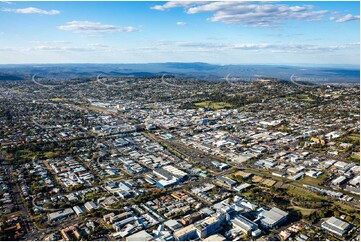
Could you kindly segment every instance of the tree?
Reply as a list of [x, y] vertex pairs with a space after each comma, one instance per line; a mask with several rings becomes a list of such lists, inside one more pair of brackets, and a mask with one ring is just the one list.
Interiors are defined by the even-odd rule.
[[347, 222], [352, 222], [353, 220], [353, 218], [351, 216], [347, 215], [345, 219]]
[[322, 210], [318, 213], [318, 214], [320, 218], [324, 218], [326, 216], [326, 212]]

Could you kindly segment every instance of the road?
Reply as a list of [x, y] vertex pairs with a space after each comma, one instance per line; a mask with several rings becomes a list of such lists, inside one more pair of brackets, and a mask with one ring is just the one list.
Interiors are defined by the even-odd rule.
[[9, 185], [13, 194], [13, 197], [15, 201], [22, 216], [27, 233], [29, 234], [37, 230], [34, 224], [31, 219], [31, 215], [27, 207], [24, 203], [25, 199], [23, 197], [18, 185], [17, 180], [13, 175], [13, 165], [5, 165], [6, 168], [5, 168], [7, 176], [9, 180]]
[[315, 87], [318, 85], [313, 84], [315, 85], [307, 85], [298, 83], [293, 79], [295, 76], [295, 74], [292, 74], [291, 78], [290, 76], [290, 81], [294, 84], [301, 87]]
[[51, 212], [55, 212], [60, 210], [62, 209], [53, 209], [45, 208], [41, 206], [38, 206], [35, 201], [37, 197], [34, 195], [32, 199], [32, 203], [33, 207], [38, 209], [41, 210]]
[[72, 219], [68, 221], [62, 222], [56, 226], [51, 228], [52, 227], [48, 227], [50, 228], [39, 231], [36, 231], [32, 233], [26, 234], [28, 235], [24, 238], [29, 241], [39, 240], [43, 240], [45, 236], [51, 233], [55, 232], [72, 225], [75, 224], [79, 223], [81, 220], [80, 218], [75, 218], [77, 219]]

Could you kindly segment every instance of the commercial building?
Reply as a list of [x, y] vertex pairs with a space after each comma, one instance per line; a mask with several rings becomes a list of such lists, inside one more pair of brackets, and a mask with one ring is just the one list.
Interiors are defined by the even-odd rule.
[[357, 176], [353, 178], [353, 179], [349, 181], [349, 184], [353, 186], [359, 186], [360, 184], [360, 175]]
[[116, 215], [114, 213], [110, 213], [108, 214], [107, 214], [103, 216], [103, 220], [108, 223], [110, 223], [110, 219]]
[[173, 177], [176, 177], [177, 179], [181, 179], [185, 178], [188, 174], [182, 171], [175, 167], [170, 165], [166, 165], [153, 171], [157, 176], [162, 178], [165, 179], [170, 180], [168, 179], [173, 179]]
[[126, 241], [149, 241], [153, 239], [153, 236], [146, 232], [145, 230], [142, 230], [138, 232], [133, 234], [134, 235], [129, 235], [131, 236], [126, 237]]
[[275, 207], [268, 211], [266, 210], [259, 214], [259, 217], [260, 225], [265, 228], [273, 228], [283, 223], [287, 220], [288, 213]]
[[295, 174], [295, 175], [290, 177], [290, 179], [294, 180], [298, 180], [304, 177], [305, 175], [305, 173], [303, 172], [302, 172]]
[[114, 223], [125, 219], [131, 217], [132, 213], [130, 212], [126, 212], [110, 217], [109, 219], [110, 223], [114, 224], [112, 223]]
[[200, 212], [195, 212], [195, 213], [188, 215], [187, 215], [181, 219], [181, 223], [186, 226], [187, 225], [194, 223], [197, 221], [198, 221], [206, 217], [206, 215], [204, 213]]
[[90, 211], [94, 209], [97, 209], [98, 207], [94, 202], [90, 201], [91, 202], [86, 202], [84, 205], [87, 210]]
[[223, 170], [228, 169], [230, 166], [228, 164], [219, 162], [217, 161], [212, 161], [211, 163], [218, 169], [222, 171]]
[[130, 218], [127, 218], [123, 220], [117, 222], [113, 224], [113, 227], [117, 232], [121, 230], [123, 226], [134, 221], [135, 220], [137, 220], [133, 217], [128, 217]]
[[178, 191], [174, 192], [170, 195], [173, 197], [178, 200], [182, 200], [181, 201], [185, 200], [189, 197], [186, 193]]
[[48, 214], [48, 219], [50, 222], [59, 220], [70, 216], [74, 214], [74, 211], [70, 208], [69, 208], [59, 211]]
[[167, 171], [171, 173], [178, 178], [181, 179], [185, 178], [188, 174], [185, 172], [175, 167], [170, 165], [165, 165], [167, 166], [163, 166], [162, 168]]
[[175, 232], [174, 233], [173, 235], [176, 240], [181, 241], [187, 241], [192, 240], [198, 237], [196, 227], [192, 224], [191, 224]]
[[242, 192], [250, 188], [251, 186], [252, 188], [252, 185], [248, 183], [244, 183], [242, 184], [241, 184], [235, 187], [234, 188], [235, 191]]
[[175, 220], [169, 220], [164, 223], [164, 225], [170, 229], [172, 231], [176, 231], [182, 228], [183, 227], [180, 223]]
[[166, 165], [153, 171], [154, 174], [161, 178], [161, 180], [157, 181], [156, 184], [161, 187], [164, 188], [169, 187], [175, 185], [179, 182], [183, 181], [187, 176], [188, 174], [182, 171], [175, 167], [170, 165]]
[[284, 241], [287, 240], [292, 234], [288, 231], [286, 230], [284, 230], [280, 232], [279, 235], [279, 236], [283, 242]]
[[229, 189], [232, 189], [237, 183], [237, 182], [231, 179], [226, 177], [220, 176], [221, 177], [217, 177], [216, 182], [221, 185]]
[[253, 231], [257, 230], [258, 229], [258, 225], [245, 217], [241, 215], [238, 215], [231, 219], [231, 222], [233, 226], [238, 228], [242, 230], [243, 233], [249, 234]]
[[78, 230], [75, 226], [69, 226], [69, 227], [62, 229], [60, 232], [64, 240], [69, 241], [73, 241], [78, 240], [82, 237], [81, 236]]
[[346, 222], [335, 217], [331, 217], [321, 224], [321, 227], [326, 230], [337, 235], [342, 236], [349, 231], [352, 226], [352, 225]]
[[78, 206], [74, 206], [73, 209], [78, 216], [84, 213], [84, 211]]
[[167, 188], [177, 184], [178, 182], [179, 181], [175, 178], [168, 180], [162, 179], [156, 182], [156, 185], [162, 188]]
[[332, 184], [336, 186], [342, 185], [347, 179], [345, 176], [342, 176], [338, 177], [332, 181]]
[[205, 238], [211, 235], [219, 230], [220, 226], [220, 220], [216, 217], [209, 217], [202, 221], [197, 224], [196, 223], [196, 228], [198, 236], [201, 238]]
[[214, 234], [216, 235], [212, 235], [202, 240], [205, 241], [226, 241], [226, 238], [223, 236], [219, 234]]

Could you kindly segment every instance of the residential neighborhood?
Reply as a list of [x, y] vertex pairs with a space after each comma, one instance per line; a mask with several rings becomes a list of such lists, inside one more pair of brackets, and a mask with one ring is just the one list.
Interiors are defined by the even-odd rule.
[[228, 83], [223, 81], [209, 82], [192, 79], [170, 77], [165, 84], [160, 76], [149, 77], [126, 77], [64, 80], [62, 86], [41, 86], [31, 81], [2, 81], [0, 103], [1, 144], [0, 193], [1, 209], [0, 232], [2, 240], [77, 240], [176, 241], [199, 240], [212, 241], [235, 240], [359, 240], [360, 222], [359, 210], [360, 196], [359, 127], [359, 87], [320, 85], [305, 88], [281, 80], [261, 79], [250, 82]]

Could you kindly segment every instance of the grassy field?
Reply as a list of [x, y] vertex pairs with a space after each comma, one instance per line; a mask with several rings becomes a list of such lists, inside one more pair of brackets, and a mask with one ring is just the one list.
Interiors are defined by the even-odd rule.
[[307, 190], [300, 187], [298, 187], [291, 185], [287, 191], [288, 194], [292, 196], [298, 197], [302, 196], [301, 197], [305, 199], [303, 200], [314, 201], [319, 201], [324, 200], [324, 197], [313, 192]]
[[52, 98], [48, 100], [52, 101], [62, 101], [67, 99], [64, 98]]
[[360, 216], [359, 213], [359, 209], [358, 209], [355, 207], [353, 207], [349, 205], [336, 201], [334, 201], [334, 204], [340, 207], [341, 212], [352, 215], [356, 215], [359, 219]]
[[360, 152], [353, 152], [351, 156], [350, 156], [352, 159], [360, 161]]
[[291, 206], [288, 208], [292, 208], [301, 212], [302, 216], [307, 216], [311, 214], [312, 212], [316, 211], [316, 209], [312, 209], [304, 208], [297, 206]]
[[274, 186], [275, 188], [279, 188], [288, 189], [289, 185], [290, 184], [287, 184], [282, 181], [277, 181], [277, 182]]
[[300, 100], [309, 102], [313, 102], [316, 101], [308, 96], [310, 95], [305, 94], [300, 94], [298, 95], [289, 97], [286, 99]]
[[209, 101], [205, 101], [203, 102], [199, 102], [194, 104], [195, 106], [200, 107], [214, 109], [218, 109], [229, 108], [233, 107], [232, 105], [226, 102], [215, 102]]
[[317, 178], [313, 178], [308, 176], [306, 176], [302, 179], [301, 180], [293, 181], [293, 184], [297, 184], [300, 185], [305, 184], [318, 187], [322, 187], [318, 184], [320, 184], [324, 181], [323, 180], [327, 178], [327, 176], [326, 174], [322, 174], [321, 176]]
[[352, 134], [351, 134], [347, 137], [354, 141], [359, 141], [360, 139], [360, 134], [354, 133]]
[[41, 156], [42, 152], [38, 151], [34, 152], [30, 150], [26, 149], [22, 150], [18, 150], [18, 153], [21, 159], [33, 159], [36, 155], [37, 157]]
[[107, 111], [107, 108], [101, 107], [99, 106], [91, 105], [87, 108], [90, 110], [98, 111], [103, 112]]
[[271, 178], [275, 177], [268, 171], [263, 169], [257, 168], [246, 168], [244, 171], [244, 172], [251, 173], [255, 175], [263, 176], [268, 177], [273, 177]]
[[158, 109], [160, 108], [154, 105], [147, 105], [145, 106], [144, 107], [144, 108], [149, 109]]
[[59, 151], [48, 151], [50, 152], [45, 152], [44, 155], [45, 157], [49, 159], [49, 158], [53, 158], [57, 157], [62, 153]]
[[339, 211], [339, 212], [347, 214], [353, 217], [354, 217], [353, 223], [357, 225], [359, 225], [360, 221], [360, 209], [357, 208], [340, 202], [338, 201], [334, 201], [333, 203], [340, 208]]

